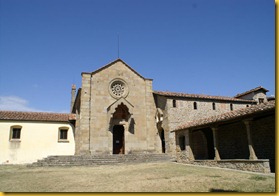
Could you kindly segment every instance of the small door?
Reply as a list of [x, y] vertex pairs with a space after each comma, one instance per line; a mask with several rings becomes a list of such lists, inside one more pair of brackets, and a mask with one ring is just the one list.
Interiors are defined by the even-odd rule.
[[124, 149], [125, 151], [124, 146], [125, 142], [124, 141], [124, 126], [122, 125], [115, 125], [113, 128], [113, 154], [124, 154]]

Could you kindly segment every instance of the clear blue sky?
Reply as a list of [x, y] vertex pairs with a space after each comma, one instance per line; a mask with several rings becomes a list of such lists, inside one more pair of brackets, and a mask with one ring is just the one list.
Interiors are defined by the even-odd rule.
[[274, 16], [275, 6], [273, 0], [106, 0], [0, 0], [0, 109], [63, 112], [69, 112], [71, 84], [75, 83], [77, 87], [81, 87], [81, 72], [91, 72], [117, 59], [117, 34], [120, 38], [120, 58], [146, 78], [153, 78], [153, 90], [229, 96], [233, 96], [261, 85], [270, 90], [266, 95], [275, 95], [275, 37]]

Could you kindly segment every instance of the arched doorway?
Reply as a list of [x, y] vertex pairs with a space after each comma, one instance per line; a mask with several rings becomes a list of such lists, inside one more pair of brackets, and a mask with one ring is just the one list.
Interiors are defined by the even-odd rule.
[[214, 152], [213, 137], [212, 130], [210, 129], [205, 129], [201, 130], [196, 130], [191, 132], [190, 135], [191, 138], [190, 143], [195, 159], [197, 160], [214, 159], [215, 154]]
[[124, 130], [124, 126], [122, 125], [115, 125], [113, 128], [113, 154], [124, 154], [125, 152], [125, 143]]

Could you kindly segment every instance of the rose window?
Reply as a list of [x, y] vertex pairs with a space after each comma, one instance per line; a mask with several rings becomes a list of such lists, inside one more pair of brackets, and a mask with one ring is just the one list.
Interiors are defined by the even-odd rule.
[[120, 81], [115, 81], [117, 82], [113, 82], [111, 85], [111, 91], [115, 96], [120, 97], [125, 93], [125, 85], [124, 83]]

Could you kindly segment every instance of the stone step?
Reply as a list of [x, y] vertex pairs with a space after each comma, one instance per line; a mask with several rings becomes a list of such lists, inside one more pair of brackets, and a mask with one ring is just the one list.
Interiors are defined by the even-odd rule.
[[89, 155], [79, 156], [81, 155], [74, 156], [76, 155], [68, 156], [50, 156], [29, 165], [27, 165], [32, 167], [44, 166], [83, 166], [104, 165], [112, 165], [124, 163], [132, 163], [151, 162], [155, 162], [174, 161], [171, 157], [166, 154], [130, 154], [126, 155]]

